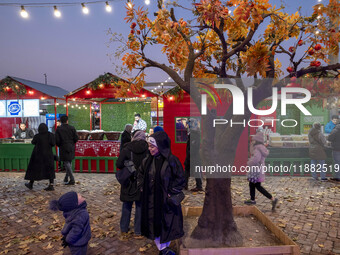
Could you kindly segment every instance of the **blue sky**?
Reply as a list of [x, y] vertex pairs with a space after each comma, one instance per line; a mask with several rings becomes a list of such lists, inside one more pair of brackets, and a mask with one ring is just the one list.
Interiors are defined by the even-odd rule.
[[[90, 15], [82, 14], [80, 4], [76, 6], [60, 7], [62, 18], [58, 19], [54, 17], [52, 7], [47, 8], [37, 7], [27, 7], [30, 17], [24, 20], [20, 15], [20, 8], [12, 6], [0, 6], [0, 32], [1, 36], [0, 45], [1, 54], [0, 69], [0, 79], [8, 75], [44, 83], [44, 73], [47, 73], [48, 84], [56, 85], [71, 91], [91, 81], [105, 72], [114, 72], [113, 62], [119, 63], [116, 59], [111, 59], [106, 55], [113, 53], [114, 47], [107, 48], [109, 37], [106, 32], [110, 28], [115, 32], [121, 33], [127, 36], [130, 30], [129, 26], [124, 22], [125, 12], [125, 1], [118, 0], [111, 3], [114, 12], [108, 14], [105, 10], [105, 4], [101, 3], [89, 5]], [[312, 11], [312, 7], [319, 0], [271, 0], [270, 3], [278, 5], [284, 2], [289, 13], [295, 12], [302, 5], [302, 14], [307, 14]], [[151, 69], [147, 73], [147, 82], [163, 82], [168, 76], [156, 69]], [[156, 8], [156, 0], [150, 0], [149, 9], [153, 12]], [[155, 50], [151, 53], [157, 60], [162, 60], [161, 54]], [[79, 2], [71, 0], [55, 0], [54, 3]], [[144, 0], [135, 0], [134, 4], [145, 6]], [[49, 1], [32, 0], [28, 2], [45, 3]], [[0, 0], [0, 4], [10, 2], [9, 0]], [[22, 3], [27, 1], [22, 0], [13, 2]], [[180, 3], [189, 2], [185, 0], [179, 0]], [[329, 1], [323, 0], [324, 5]], [[182, 13], [179, 15], [187, 15]]]

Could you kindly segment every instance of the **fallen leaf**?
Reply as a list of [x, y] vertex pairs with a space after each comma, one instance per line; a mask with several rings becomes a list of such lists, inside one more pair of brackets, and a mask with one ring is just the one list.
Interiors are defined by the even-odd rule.
[[88, 245], [92, 248], [99, 246], [98, 245], [98, 243], [91, 243]]
[[140, 252], [144, 252], [148, 250], [147, 249], [146, 247], [140, 247], [139, 250]]
[[52, 247], [51, 243], [50, 241], [46, 247], [43, 247], [44, 250], [45, 248], [45, 250], [53, 248], [53, 245]]
[[40, 240], [45, 240], [47, 237], [47, 235], [45, 234], [43, 234], [37, 238]]
[[324, 248], [324, 245], [322, 244], [317, 245], [321, 248]]

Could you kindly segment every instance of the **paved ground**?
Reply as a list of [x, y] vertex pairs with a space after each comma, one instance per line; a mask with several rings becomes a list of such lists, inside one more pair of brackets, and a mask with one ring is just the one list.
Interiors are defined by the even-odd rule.
[[[30, 191], [24, 186], [23, 173], [8, 173], [0, 172], [0, 254], [52, 254], [56, 255], [69, 254], [67, 249], [63, 249], [60, 245], [60, 231], [64, 223], [61, 211], [57, 213], [52, 212], [47, 209], [49, 199], [56, 198], [67, 191], [74, 190], [79, 192], [86, 198], [91, 219], [91, 224], [93, 237], [90, 243], [89, 254], [158, 254], [154, 244], [146, 239], [136, 240], [131, 236], [127, 241], [119, 240], [119, 224], [121, 204], [119, 197], [119, 186], [114, 175], [96, 174], [76, 174], [76, 179], [79, 183], [71, 188], [61, 184], [64, 174], [57, 174], [57, 181], [56, 190], [52, 192], [47, 192], [42, 189], [47, 186], [47, 181], [41, 181], [34, 186], [34, 190]], [[278, 197], [280, 201], [279, 207], [276, 212], [272, 213], [270, 203], [267, 199], [260, 195], [257, 196], [257, 206], [261, 210], [286, 233], [299, 244], [302, 254], [340, 254], [340, 186], [330, 182], [322, 183], [312, 181], [308, 178], [290, 177], [268, 177], [264, 185], [273, 195]], [[248, 184], [244, 177], [237, 177], [232, 180], [233, 200], [234, 205], [243, 205], [243, 200], [247, 199], [249, 191]], [[185, 206], [195, 206], [202, 205], [204, 193], [192, 194], [188, 191]], [[191, 179], [191, 188], [193, 184]]]

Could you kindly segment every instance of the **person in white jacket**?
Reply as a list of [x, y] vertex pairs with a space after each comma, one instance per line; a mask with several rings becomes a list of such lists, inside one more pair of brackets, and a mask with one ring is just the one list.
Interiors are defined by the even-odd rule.
[[265, 162], [266, 157], [269, 155], [269, 150], [265, 147], [264, 142], [264, 136], [262, 132], [258, 132], [257, 134], [253, 136], [252, 141], [253, 144], [252, 149], [252, 157], [248, 160], [247, 165], [251, 167], [251, 171], [249, 172], [247, 177], [249, 182], [250, 194], [250, 200], [247, 200], [243, 203], [250, 205], [256, 204], [255, 197], [255, 189], [256, 189], [265, 196], [272, 201], [272, 210], [276, 210], [275, 209], [278, 199], [273, 197], [265, 188], [261, 186], [261, 182], [265, 181], [265, 175], [263, 169]]

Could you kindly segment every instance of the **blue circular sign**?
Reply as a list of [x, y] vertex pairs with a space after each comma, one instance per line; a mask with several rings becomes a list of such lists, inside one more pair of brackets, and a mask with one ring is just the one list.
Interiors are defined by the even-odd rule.
[[19, 114], [21, 110], [21, 106], [20, 106], [19, 102], [11, 102], [8, 106], [8, 110], [11, 115], [17, 115]]

